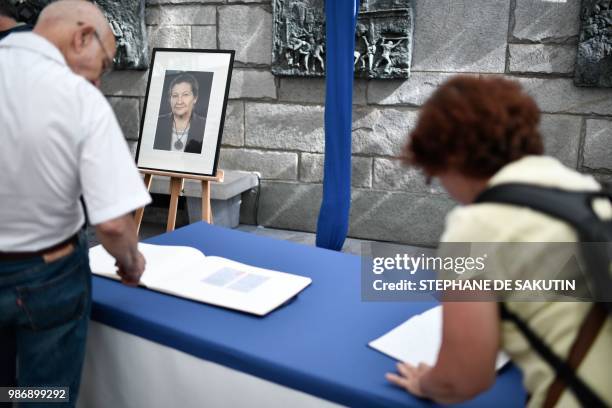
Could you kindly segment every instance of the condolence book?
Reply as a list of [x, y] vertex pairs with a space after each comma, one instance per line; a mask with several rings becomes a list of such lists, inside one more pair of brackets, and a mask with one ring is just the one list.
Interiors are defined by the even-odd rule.
[[[437, 306], [411, 318], [382, 336], [370, 342], [369, 346], [397, 360], [410, 363], [411, 365], [416, 366], [420, 363], [424, 363], [431, 366], [435, 365], [442, 340], [442, 306]], [[509, 361], [509, 357], [503, 352], [499, 352], [496, 363], [496, 369], [500, 369]]]
[[[195, 248], [182, 246], [164, 246], [139, 243], [139, 248], [146, 260], [146, 267], [141, 279], [141, 285], [153, 290], [205, 303], [262, 316], [266, 315], [295, 296], [311, 283], [311, 278], [254, 267], [221, 257], [207, 256]], [[90, 264], [92, 272], [98, 275], [118, 280], [120, 279], [116, 272], [115, 259], [99, 244], [89, 250]]]

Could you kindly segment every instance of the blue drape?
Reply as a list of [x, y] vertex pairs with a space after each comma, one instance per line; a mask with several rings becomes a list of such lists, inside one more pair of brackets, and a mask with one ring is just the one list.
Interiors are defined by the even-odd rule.
[[325, 0], [326, 24], [326, 91], [325, 114], [325, 147], [323, 197], [318, 220], [316, 246], [341, 251], [348, 231], [351, 191], [351, 137], [352, 115], [353, 64], [355, 40], [355, 30], [356, 18], [359, 7], [359, 0]]

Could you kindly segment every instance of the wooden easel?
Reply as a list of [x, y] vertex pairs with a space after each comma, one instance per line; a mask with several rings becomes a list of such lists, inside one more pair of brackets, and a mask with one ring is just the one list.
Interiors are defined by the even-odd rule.
[[[153, 175], [160, 176], [165, 176], [170, 178], [170, 203], [167, 221], [167, 231], [172, 231], [175, 229], [179, 195], [183, 189], [184, 181], [186, 179], [200, 180], [202, 185], [202, 220], [210, 224], [213, 222], [211, 206], [211, 199], [210, 190], [211, 182], [223, 182], [224, 175], [223, 170], [218, 170], [215, 176], [202, 176], [151, 170], [139, 170], [144, 176], [144, 183], [149, 192], [152, 184]], [[135, 220], [137, 227], [137, 232], [139, 231], [144, 212], [144, 207], [137, 210], [135, 216]]]

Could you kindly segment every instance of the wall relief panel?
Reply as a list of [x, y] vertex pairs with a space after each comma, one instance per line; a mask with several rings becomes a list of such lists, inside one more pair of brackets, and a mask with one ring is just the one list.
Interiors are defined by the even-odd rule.
[[[145, 20], [145, 0], [97, 0], [93, 2], [98, 4], [104, 12], [111, 25], [117, 44], [117, 53], [115, 59], [115, 69], [147, 69], [149, 64], [149, 56]], [[24, 4], [27, 8], [28, 22], [33, 24], [36, 20], [41, 10], [54, 0], [25, 0]]]
[[581, 29], [578, 47], [574, 81], [577, 86], [612, 87], [612, 0], [583, 0], [581, 11]]
[[[354, 58], [355, 76], [363, 78], [393, 79], [409, 77], [412, 51], [413, 23], [413, 13], [412, 0], [362, 0], [355, 33], [355, 47]], [[317, 77], [324, 76], [325, 68], [325, 23], [324, 0], [273, 0], [273, 44], [272, 73], [281, 76], [304, 76]]]

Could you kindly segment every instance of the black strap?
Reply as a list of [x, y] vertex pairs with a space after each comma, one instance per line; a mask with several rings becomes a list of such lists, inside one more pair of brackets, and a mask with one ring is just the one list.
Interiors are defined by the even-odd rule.
[[600, 233], [595, 237], [589, 236], [589, 242], [606, 242], [610, 240], [610, 230], [606, 228], [597, 228], [596, 225], [604, 225], [609, 226], [610, 224], [599, 219], [592, 209], [593, 199], [602, 198], [612, 199], [612, 195], [607, 190], [595, 191], [570, 191], [554, 188], [536, 186], [527, 184], [508, 183], [494, 186], [484, 191], [476, 197], [474, 203], [494, 202], [527, 207], [567, 222], [578, 231], [579, 235], [587, 234], [592, 235], [594, 231]]
[[[492, 202], [526, 207], [553, 217], [567, 223], [577, 231], [580, 241], [588, 244], [581, 247], [583, 258], [589, 271], [596, 300], [607, 299], [612, 291], [612, 282], [609, 271], [612, 252], [612, 221], [605, 221], [600, 219], [593, 209], [593, 199], [604, 198], [612, 201], [612, 192], [604, 187], [598, 191], [569, 191], [556, 188], [517, 183], [506, 183], [491, 187], [479, 194], [473, 202], [477, 203]], [[607, 311], [612, 315], [612, 302], [600, 302]]]
[[82, 208], [85, 220], [84, 223], [83, 229], [86, 229], [86, 227], [89, 223], [89, 218], [87, 208], [85, 204], [84, 198], [82, 194], [79, 198]]
[[577, 376], [574, 370], [565, 362], [558, 357], [523, 320], [514, 313], [507, 309], [504, 303], [500, 303], [500, 315], [502, 319], [510, 321], [514, 323], [529, 342], [531, 346], [546, 362], [552, 366], [556, 373], [570, 388], [576, 397], [584, 407], [595, 408], [604, 408], [608, 407], [604, 401], [599, 396], [594, 393], [590, 387], [583, 382], [581, 378]]

